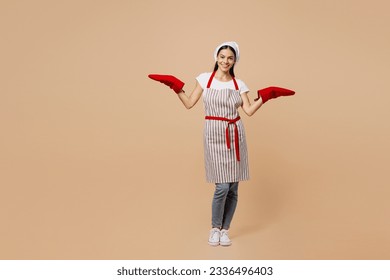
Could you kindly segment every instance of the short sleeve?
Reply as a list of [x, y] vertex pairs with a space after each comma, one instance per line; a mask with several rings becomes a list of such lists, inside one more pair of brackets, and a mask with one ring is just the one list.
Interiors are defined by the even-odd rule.
[[237, 79], [238, 86], [240, 91], [240, 94], [244, 93], [249, 92], [249, 89], [245, 83], [241, 80]]
[[200, 74], [197, 78], [196, 76], [196, 79], [200, 85], [202, 89], [205, 89], [207, 86], [208, 80], [210, 76], [210, 73], [204, 73]]

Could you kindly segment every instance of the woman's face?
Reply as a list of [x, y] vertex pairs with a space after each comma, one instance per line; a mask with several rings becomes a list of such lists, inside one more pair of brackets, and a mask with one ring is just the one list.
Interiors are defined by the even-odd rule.
[[228, 72], [233, 66], [235, 62], [235, 57], [233, 52], [229, 49], [222, 49], [218, 54], [217, 58], [218, 68], [224, 72]]

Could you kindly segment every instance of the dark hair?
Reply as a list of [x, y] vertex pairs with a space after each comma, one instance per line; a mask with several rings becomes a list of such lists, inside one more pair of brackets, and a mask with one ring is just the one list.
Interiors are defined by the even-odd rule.
[[[217, 53], [217, 57], [219, 53], [222, 49], [230, 49], [233, 53], [236, 61], [236, 53], [234, 49], [231, 46], [225, 45], [221, 47], [220, 47]], [[235, 77], [234, 72], [234, 68], [235, 64], [232, 64], [234, 65], [230, 68], [229, 72], [232, 77]], [[214, 72], [217, 71], [218, 67], [218, 63], [216, 62], [215, 61]]]

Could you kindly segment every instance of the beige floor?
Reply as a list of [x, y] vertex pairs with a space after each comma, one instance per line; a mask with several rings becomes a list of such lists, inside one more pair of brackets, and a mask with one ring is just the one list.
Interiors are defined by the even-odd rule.
[[[232, 246], [228, 248], [219, 247], [213, 248], [206, 243], [209, 227], [212, 186], [203, 182], [202, 162], [176, 166], [171, 169], [188, 177], [188, 182], [173, 179], [173, 173], [156, 171], [142, 181], [134, 174], [126, 173], [117, 162], [116, 166], [101, 163], [91, 169], [80, 170], [67, 166], [67, 172], [72, 171], [77, 180], [67, 174], [61, 174], [58, 164], [55, 169], [47, 167], [47, 177], [39, 177], [41, 184], [34, 183], [34, 188], [8, 189], [8, 204], [3, 201], [2, 207], [9, 211], [0, 213], [3, 222], [0, 259], [7, 259], [390, 259], [390, 225], [387, 218], [389, 211], [388, 200], [389, 190], [356, 185], [355, 193], [351, 193], [349, 188], [341, 189], [343, 181], [338, 185], [325, 185], [313, 172], [306, 177], [280, 170], [281, 166], [269, 161], [260, 167], [263, 171], [263, 177], [254, 173], [250, 182], [241, 182], [238, 208], [231, 229]], [[25, 174], [33, 181], [35, 176], [44, 176], [36, 174]], [[15, 178], [14, 183], [25, 179], [25, 178]], [[158, 158], [155, 163], [156, 168], [159, 164]]]

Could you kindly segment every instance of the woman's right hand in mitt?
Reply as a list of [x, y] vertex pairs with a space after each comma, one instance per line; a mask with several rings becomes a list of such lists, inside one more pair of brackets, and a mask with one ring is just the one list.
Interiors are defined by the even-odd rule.
[[175, 91], [176, 94], [183, 92], [184, 83], [175, 77], [171, 75], [152, 74], [149, 74], [148, 77], [152, 79], [160, 82], [163, 83], [168, 86]]

